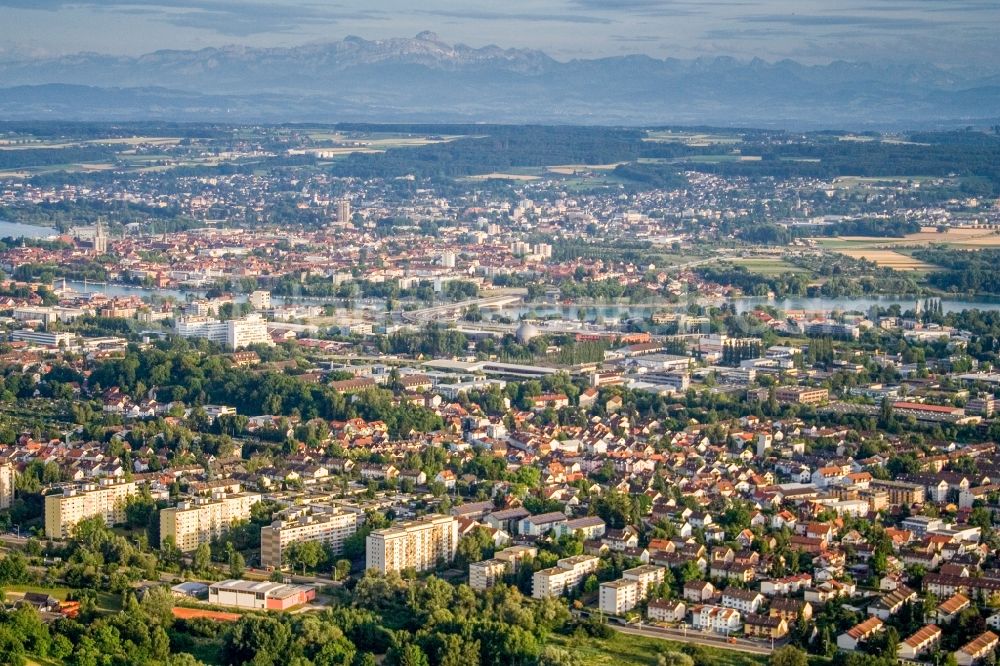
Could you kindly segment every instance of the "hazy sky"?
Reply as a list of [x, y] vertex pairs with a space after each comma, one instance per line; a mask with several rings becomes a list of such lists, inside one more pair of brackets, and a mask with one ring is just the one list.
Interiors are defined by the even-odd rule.
[[1000, 58], [1000, 0], [497, 0], [493, 2], [448, 0], [339, 0], [334, 2], [273, 0], [0, 0], [0, 54], [6, 56], [49, 55], [89, 51], [122, 54], [138, 54], [165, 48], [187, 49], [230, 44], [261, 46], [290, 46], [357, 35], [369, 39], [409, 36], [430, 29], [447, 42], [542, 49], [560, 60], [638, 52], [658, 57], [735, 56], [825, 62], [833, 59], [923, 61], [946, 65], [982, 65], [994, 69]]

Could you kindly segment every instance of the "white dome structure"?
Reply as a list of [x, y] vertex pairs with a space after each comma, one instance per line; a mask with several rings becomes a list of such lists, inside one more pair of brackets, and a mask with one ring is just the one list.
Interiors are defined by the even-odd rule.
[[515, 336], [518, 341], [523, 344], [527, 343], [532, 339], [540, 335], [540, 332], [536, 326], [526, 321], [523, 321], [515, 331]]

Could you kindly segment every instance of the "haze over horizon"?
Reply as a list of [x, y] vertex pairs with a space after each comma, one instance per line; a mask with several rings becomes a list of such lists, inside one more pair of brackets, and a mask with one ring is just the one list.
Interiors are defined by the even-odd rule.
[[1000, 22], [1000, 4], [989, 0], [879, 0], [832, 3], [813, 0], [512, 0], [500, 8], [488, 3], [429, 0], [416, 7], [400, 0], [343, 0], [335, 4], [290, 1], [224, 0], [0, 0], [0, 60], [21, 60], [87, 52], [132, 56], [165, 49], [196, 49], [221, 46], [284, 47], [336, 41], [353, 34], [372, 40], [401, 37], [432, 29], [444, 41], [478, 47], [489, 45], [540, 50], [559, 60], [638, 54], [659, 58], [689, 58], [722, 56], [773, 61], [787, 58], [815, 65], [837, 60], [935, 64], [939, 66], [998, 70], [1000, 47], [994, 27]]

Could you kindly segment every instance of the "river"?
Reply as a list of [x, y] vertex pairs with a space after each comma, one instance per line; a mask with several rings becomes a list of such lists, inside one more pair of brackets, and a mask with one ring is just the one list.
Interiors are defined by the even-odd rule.
[[[751, 311], [763, 305], [771, 306], [780, 310], [830, 311], [834, 310], [867, 312], [874, 304], [886, 308], [897, 303], [902, 311], [913, 310], [917, 301], [925, 299], [914, 296], [869, 296], [860, 298], [842, 297], [791, 297], [779, 299], [769, 299], [765, 297], [752, 297], [732, 298], [727, 301], [707, 301], [696, 299], [701, 305], [720, 305], [724, 302], [732, 304], [739, 313]], [[648, 317], [650, 313], [659, 310], [673, 312], [686, 309], [686, 304], [659, 303], [629, 304], [556, 304], [542, 302], [518, 305], [493, 312], [514, 319], [522, 317], [553, 318], [576, 320], [582, 309], [588, 322], [598, 318], [606, 320], [626, 319], [636, 317]], [[948, 297], [939, 299], [944, 312], [956, 312], [969, 309], [1000, 310], [1000, 297], [969, 298], [965, 297]]]
[[[823, 297], [789, 297], [781, 299], [769, 299], [765, 297], [748, 297], [731, 300], [739, 313], [752, 310], [762, 305], [769, 305], [781, 310], [827, 311], [832, 310], [867, 312], [874, 304], [884, 308], [896, 304], [900, 306], [902, 311], [913, 310], [917, 302], [927, 299], [913, 296], [890, 296], [886, 295], [856, 298], [844, 297], [831, 298]], [[944, 313], [973, 309], [988, 310], [1000, 310], [1000, 298], [995, 297], [972, 298], [968, 297], [941, 297], [940, 302]]]
[[[548, 302], [518, 304], [498, 310], [489, 309], [483, 312], [488, 318], [492, 315], [501, 315], [515, 320], [523, 316], [531, 318], [558, 318], [576, 321], [581, 310], [585, 311], [587, 322], [599, 318], [610, 321], [638, 317], [647, 318], [654, 311], [681, 311], [686, 308], [685, 304], [660, 303], [624, 304], [555, 304]], [[868, 296], [860, 298], [840, 297], [790, 297], [779, 299], [769, 299], [765, 297], [745, 297], [726, 300], [733, 305], [737, 312], [747, 312], [766, 304], [780, 310], [830, 311], [834, 310], [867, 312], [874, 304], [886, 308], [897, 303], [904, 312], [913, 309], [917, 301], [924, 299], [914, 296]], [[67, 286], [81, 293], [99, 292], [110, 296], [173, 297], [183, 302], [188, 296], [203, 297], [205, 291], [149, 288], [122, 284], [85, 283], [67, 279]], [[970, 309], [1000, 310], [1000, 297], [944, 297], [940, 299], [944, 313]], [[274, 296], [271, 301], [276, 305], [284, 304], [321, 305], [330, 304], [343, 307], [343, 298], [311, 298]], [[382, 311], [385, 305], [377, 299], [367, 300], [355, 299], [355, 308]], [[699, 301], [704, 305], [720, 305], [723, 301]], [[247, 295], [239, 294], [234, 296], [237, 302], [246, 301]]]
[[31, 225], [0, 220], [0, 238], [46, 238], [55, 236], [59, 233], [55, 228]]

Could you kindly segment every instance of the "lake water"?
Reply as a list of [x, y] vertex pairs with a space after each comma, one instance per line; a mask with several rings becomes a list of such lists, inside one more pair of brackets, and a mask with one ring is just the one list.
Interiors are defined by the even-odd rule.
[[57, 235], [57, 230], [53, 228], [19, 223], [0, 220], [0, 238], [12, 237], [15, 238], [45, 238]]

